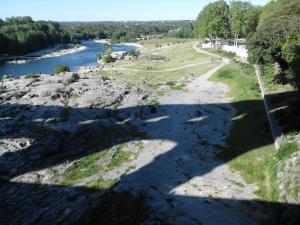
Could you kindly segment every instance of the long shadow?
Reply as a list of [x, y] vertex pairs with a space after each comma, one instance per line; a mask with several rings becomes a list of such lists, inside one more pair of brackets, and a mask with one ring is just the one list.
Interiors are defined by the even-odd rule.
[[[286, 208], [292, 208], [292, 218], [284, 213], [277, 213], [273, 224], [286, 224], [287, 218], [290, 224], [295, 224], [298, 206], [278, 203], [259, 202], [235, 199], [200, 198], [177, 195], [171, 192], [176, 187], [187, 182], [193, 178], [209, 173], [217, 167], [253, 149], [271, 144], [272, 138], [262, 138], [255, 142], [241, 143], [240, 151], [231, 152], [228, 157], [223, 160], [215, 160], [202, 166], [188, 161], [179, 169], [188, 171], [189, 176], [172, 177], [172, 170], [176, 162], [183, 159], [186, 148], [195, 147], [186, 142], [186, 138], [167, 131], [176, 130], [176, 127], [168, 127], [178, 113], [183, 114], [183, 121], [190, 125], [185, 128], [194, 130], [194, 140], [200, 139], [199, 145], [208, 152], [223, 144], [221, 140], [225, 139], [233, 115], [230, 107], [245, 109], [250, 105], [254, 107], [263, 105], [261, 101], [247, 101], [231, 104], [171, 105], [133, 107], [116, 110], [80, 108], [69, 108], [53, 106], [39, 106], [4, 104], [0, 105], [1, 120], [0, 127], [0, 141], [3, 149], [0, 158], [0, 171], [1, 181], [0, 194], [1, 198], [0, 207], [0, 217], [3, 224], [25, 224], [25, 220], [30, 224], [138, 224], [144, 216], [131, 220], [136, 217], [132, 215], [117, 215], [123, 220], [113, 220], [113, 216], [104, 222], [98, 219], [93, 222], [90, 215], [99, 213], [99, 203], [95, 199], [100, 201], [104, 190], [54, 185], [41, 185], [17, 182], [14, 179], [29, 172], [45, 169], [95, 153], [132, 140], [161, 140], [174, 142], [175, 146], [165, 153], [158, 156], [152, 161], [136, 171], [123, 177], [118, 188], [122, 191], [122, 184], [133, 183], [132, 190], [149, 191], [149, 186], [160, 185], [162, 192], [175, 198], [180, 202], [188, 202], [195, 201], [202, 202], [199, 206], [207, 205], [207, 210], [214, 210], [209, 207], [210, 201], [215, 201], [222, 205], [230, 207], [240, 207], [241, 205], [256, 204], [264, 210], [272, 209], [272, 213], [281, 211]], [[7, 138], [17, 141], [15, 149], [8, 149], [3, 140]], [[231, 221], [226, 219], [226, 212], [221, 212], [219, 221], [227, 224]], [[239, 110], [241, 118], [236, 123], [247, 120], [248, 111], [243, 112]], [[115, 203], [112, 197], [112, 202], [108, 202], [104, 208], [113, 208]], [[156, 131], [146, 135], [142, 131], [150, 128]], [[250, 224], [246, 218], [245, 221], [235, 221], [235, 224]], [[31, 144], [23, 143], [22, 138], [32, 139]], [[137, 206], [132, 212], [142, 215]], [[162, 173], [158, 175], [153, 173], [158, 168]], [[201, 154], [209, 159], [209, 155], [200, 152], [194, 154]], [[139, 130], [134, 129], [136, 124], [143, 128]], [[120, 205], [119, 209], [129, 206]], [[225, 121], [225, 124], [221, 124], [217, 121]], [[197, 131], [204, 135], [200, 137]], [[269, 218], [267, 223], [271, 224]], [[125, 202], [129, 200], [125, 197]], [[206, 213], [202, 213], [204, 218]], [[196, 209], [194, 213], [198, 213]]]

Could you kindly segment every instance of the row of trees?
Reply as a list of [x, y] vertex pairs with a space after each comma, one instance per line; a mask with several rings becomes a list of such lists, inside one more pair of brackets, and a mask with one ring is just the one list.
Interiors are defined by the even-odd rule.
[[31, 17], [12, 17], [8, 18], [4, 21], [0, 19], [0, 54], [21, 54], [26, 53], [48, 47], [54, 44], [59, 43], [66, 43], [70, 41], [69, 34], [62, 30], [59, 23], [48, 21], [40, 21], [34, 22]]
[[241, 37], [246, 37], [250, 33], [255, 31], [259, 20], [259, 16], [261, 11], [261, 7], [254, 6], [249, 2], [234, 0], [228, 5], [224, 0], [220, 0], [209, 4], [201, 11], [195, 23], [195, 33], [196, 37], [203, 38], [213, 38], [217, 37], [226, 38], [234, 37], [237, 38]]
[[229, 6], [224, 0], [220, 0], [213, 3], [208, 4], [200, 13], [195, 23], [195, 31], [196, 37], [203, 38], [213, 38], [217, 37], [226, 38], [247, 38], [247, 47], [249, 51], [249, 62], [274, 67], [274, 80], [283, 83], [289, 82], [295, 86], [300, 87], [300, 5], [299, 0], [271, 0], [265, 7], [257, 7], [248, 2], [237, 0], [232, 1]]
[[71, 40], [74, 41], [83, 39], [94, 38], [104, 39], [109, 38], [116, 42], [121, 42], [130, 40], [138, 37], [150, 35], [154, 35], [167, 34], [170, 30], [186, 29], [186, 27], [189, 27], [190, 21], [149, 21], [115, 22], [111, 22], [65, 22], [61, 23], [62, 26], [70, 35]]
[[113, 43], [126, 42], [131, 42], [140, 37], [150, 35], [157, 35], [166, 34], [169, 32], [170, 36], [181, 38], [188, 38], [193, 36], [193, 33], [190, 21], [152, 21], [146, 22], [142, 21], [130, 22], [70, 22], [58, 23], [50, 21], [33, 21], [31, 17], [11, 17], [4, 21], [0, 19], [0, 54], [23, 54], [51, 46], [58, 43], [66, 43], [71, 42], [76, 43], [80, 43], [81, 40], [98, 38], [103, 39], [110, 38]]
[[186, 26], [181, 28], [179, 28], [175, 30], [170, 30], [166, 35], [167, 37], [184, 38], [193, 38], [194, 36], [194, 28], [192, 23], [191, 23]]

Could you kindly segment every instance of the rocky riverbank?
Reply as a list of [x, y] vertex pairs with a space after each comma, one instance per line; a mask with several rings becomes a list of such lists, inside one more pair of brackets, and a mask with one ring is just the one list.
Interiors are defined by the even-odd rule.
[[131, 225], [147, 220], [146, 224], [161, 224], [164, 220], [174, 224], [198, 224], [203, 222], [207, 224], [218, 224], [221, 220], [228, 224], [255, 224], [256, 216], [261, 216], [260, 207], [254, 202], [256, 186], [246, 184], [239, 174], [230, 170], [228, 166], [215, 158], [229, 131], [234, 110], [225, 94], [228, 90], [225, 85], [208, 81], [209, 77], [224, 65], [220, 65], [200, 77], [189, 77], [180, 81], [185, 88], [181, 90], [172, 90], [166, 83], [153, 87], [147, 84], [137, 85], [122, 83], [90, 73], [84, 74], [63, 73], [56, 76], [21, 77], [17, 79], [8, 78], [1, 81], [0, 110], [0, 183], [0, 217], [3, 224], [113, 224], [123, 219]]
[[85, 46], [77, 45], [72, 45], [72, 47], [64, 48], [62, 46], [58, 46], [56, 47], [43, 50], [32, 53], [22, 56], [10, 57], [10, 59], [5, 61], [7, 62], [5, 63], [12, 64], [24, 64], [29, 62], [32, 61], [44, 59], [66, 55], [75, 53], [81, 51], [85, 50], [86, 48]]

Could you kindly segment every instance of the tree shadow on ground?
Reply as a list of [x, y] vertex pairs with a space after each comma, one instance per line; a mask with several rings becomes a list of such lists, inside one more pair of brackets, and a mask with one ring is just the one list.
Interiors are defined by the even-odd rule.
[[[13, 140], [24, 138], [33, 138], [33, 144], [28, 147], [22, 147], [17, 150], [3, 153], [0, 157], [0, 170], [1, 180], [0, 193], [1, 197], [0, 210], [0, 217], [3, 224], [34, 224], [138, 224], [147, 217], [146, 212], [150, 210], [144, 201], [144, 197], [154, 181], [162, 187], [160, 191], [175, 198], [180, 202], [200, 201], [207, 206], [208, 210], [219, 210], [208, 207], [212, 201], [229, 207], [242, 207], [242, 205], [251, 205], [271, 213], [265, 224], [296, 224], [296, 212], [300, 208], [296, 205], [278, 203], [262, 202], [251, 200], [227, 199], [208, 197], [199, 198], [190, 196], [178, 196], [171, 192], [174, 188], [189, 181], [193, 178], [205, 175], [221, 165], [249, 151], [273, 143], [269, 133], [253, 142], [250, 137], [248, 143], [241, 143], [240, 148], [227, 154], [222, 160], [216, 160], [203, 166], [188, 161], [181, 169], [189, 172], [189, 176], [175, 177], [174, 183], [163, 179], [172, 177], [175, 162], [184, 158], [184, 150], [188, 146], [184, 137], [175, 133], [177, 127], [170, 127], [169, 120], [174, 121], [178, 113], [183, 115], [183, 122], [192, 123], [191, 128], [197, 130], [205, 129], [201, 134], [210, 134], [199, 145], [210, 151], [218, 146], [222, 145], [219, 140], [226, 138], [226, 133], [230, 126], [229, 122], [234, 116], [231, 111], [231, 107], [238, 108], [239, 115], [235, 115], [235, 125], [248, 121], [249, 110], [253, 109], [262, 108], [262, 102], [253, 100], [228, 104], [176, 105], [162, 105], [158, 107], [151, 106], [135, 107], [115, 110], [105, 109], [71, 108], [48, 106], [13, 105], [5, 104], [0, 105], [1, 119], [1, 132], [0, 141], [8, 137]], [[165, 140], [176, 143], [175, 147], [156, 157], [149, 163], [136, 171], [121, 178], [119, 184], [129, 182], [138, 184], [142, 195], [138, 198], [132, 198], [128, 193], [121, 196], [116, 192], [91, 188], [17, 182], [13, 180], [21, 175], [47, 168], [84, 157], [122, 143], [126, 143], [131, 140]], [[136, 123], [145, 128], [157, 128], [157, 132], [146, 135], [141, 131], [135, 130]], [[221, 212], [220, 223], [226, 224], [226, 212]], [[266, 127], [266, 120], [257, 121], [256, 126]], [[44, 123], [50, 117], [58, 117], [50, 122]], [[269, 132], [264, 127], [260, 132]], [[253, 135], [258, 135], [257, 130], [253, 130]], [[249, 129], [253, 129], [253, 124], [249, 123]], [[152, 173], [158, 169], [160, 174]], [[219, 119], [226, 124], [219, 124]], [[167, 224], [165, 220], [159, 224]], [[204, 210], [200, 208], [195, 211]], [[240, 224], [241, 220], [235, 223]], [[292, 210], [283, 210], [287, 208]]]

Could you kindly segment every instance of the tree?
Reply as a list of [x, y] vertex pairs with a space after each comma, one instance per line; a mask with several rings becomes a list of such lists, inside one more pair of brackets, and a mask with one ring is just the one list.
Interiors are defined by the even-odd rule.
[[64, 31], [62, 29], [58, 23], [49, 21], [39, 21], [35, 22], [29, 17], [12, 17], [5, 20], [0, 27], [0, 54], [21, 54], [26, 53], [48, 47], [54, 44], [59, 43], [65, 43], [70, 41], [69, 35]]
[[232, 34], [236, 39], [240, 37], [244, 37], [245, 38], [250, 32], [254, 32], [255, 31], [258, 24], [259, 19], [260, 9], [259, 8], [254, 6], [250, 3], [237, 0], [235, 0], [231, 2], [230, 11], [230, 18], [231, 30]]
[[[249, 52], [249, 56], [250, 62], [262, 64], [276, 64], [277, 71], [274, 72], [274, 79], [281, 82], [285, 82], [287, 81], [294, 85], [299, 87], [300, 76], [300, 72], [299, 68], [300, 64], [300, 59], [299, 55], [300, 51], [300, 16], [300, 5], [298, 0], [276, 0], [278, 1], [273, 1], [266, 5], [262, 13], [262, 18], [260, 18], [259, 24], [255, 33], [249, 36], [247, 43]], [[280, 80], [275, 78], [280, 77]]]
[[175, 32], [175, 37], [178, 38], [193, 38], [194, 34], [193, 33], [193, 28], [191, 24], [190, 26], [188, 26], [181, 28]]
[[204, 7], [202, 11], [200, 13], [195, 23], [195, 33], [197, 37], [204, 38], [210, 38], [215, 37], [228, 38], [230, 35], [230, 25], [229, 16], [230, 14], [229, 7], [225, 1], [224, 0], [220, 0], [213, 3], [211, 3]]

